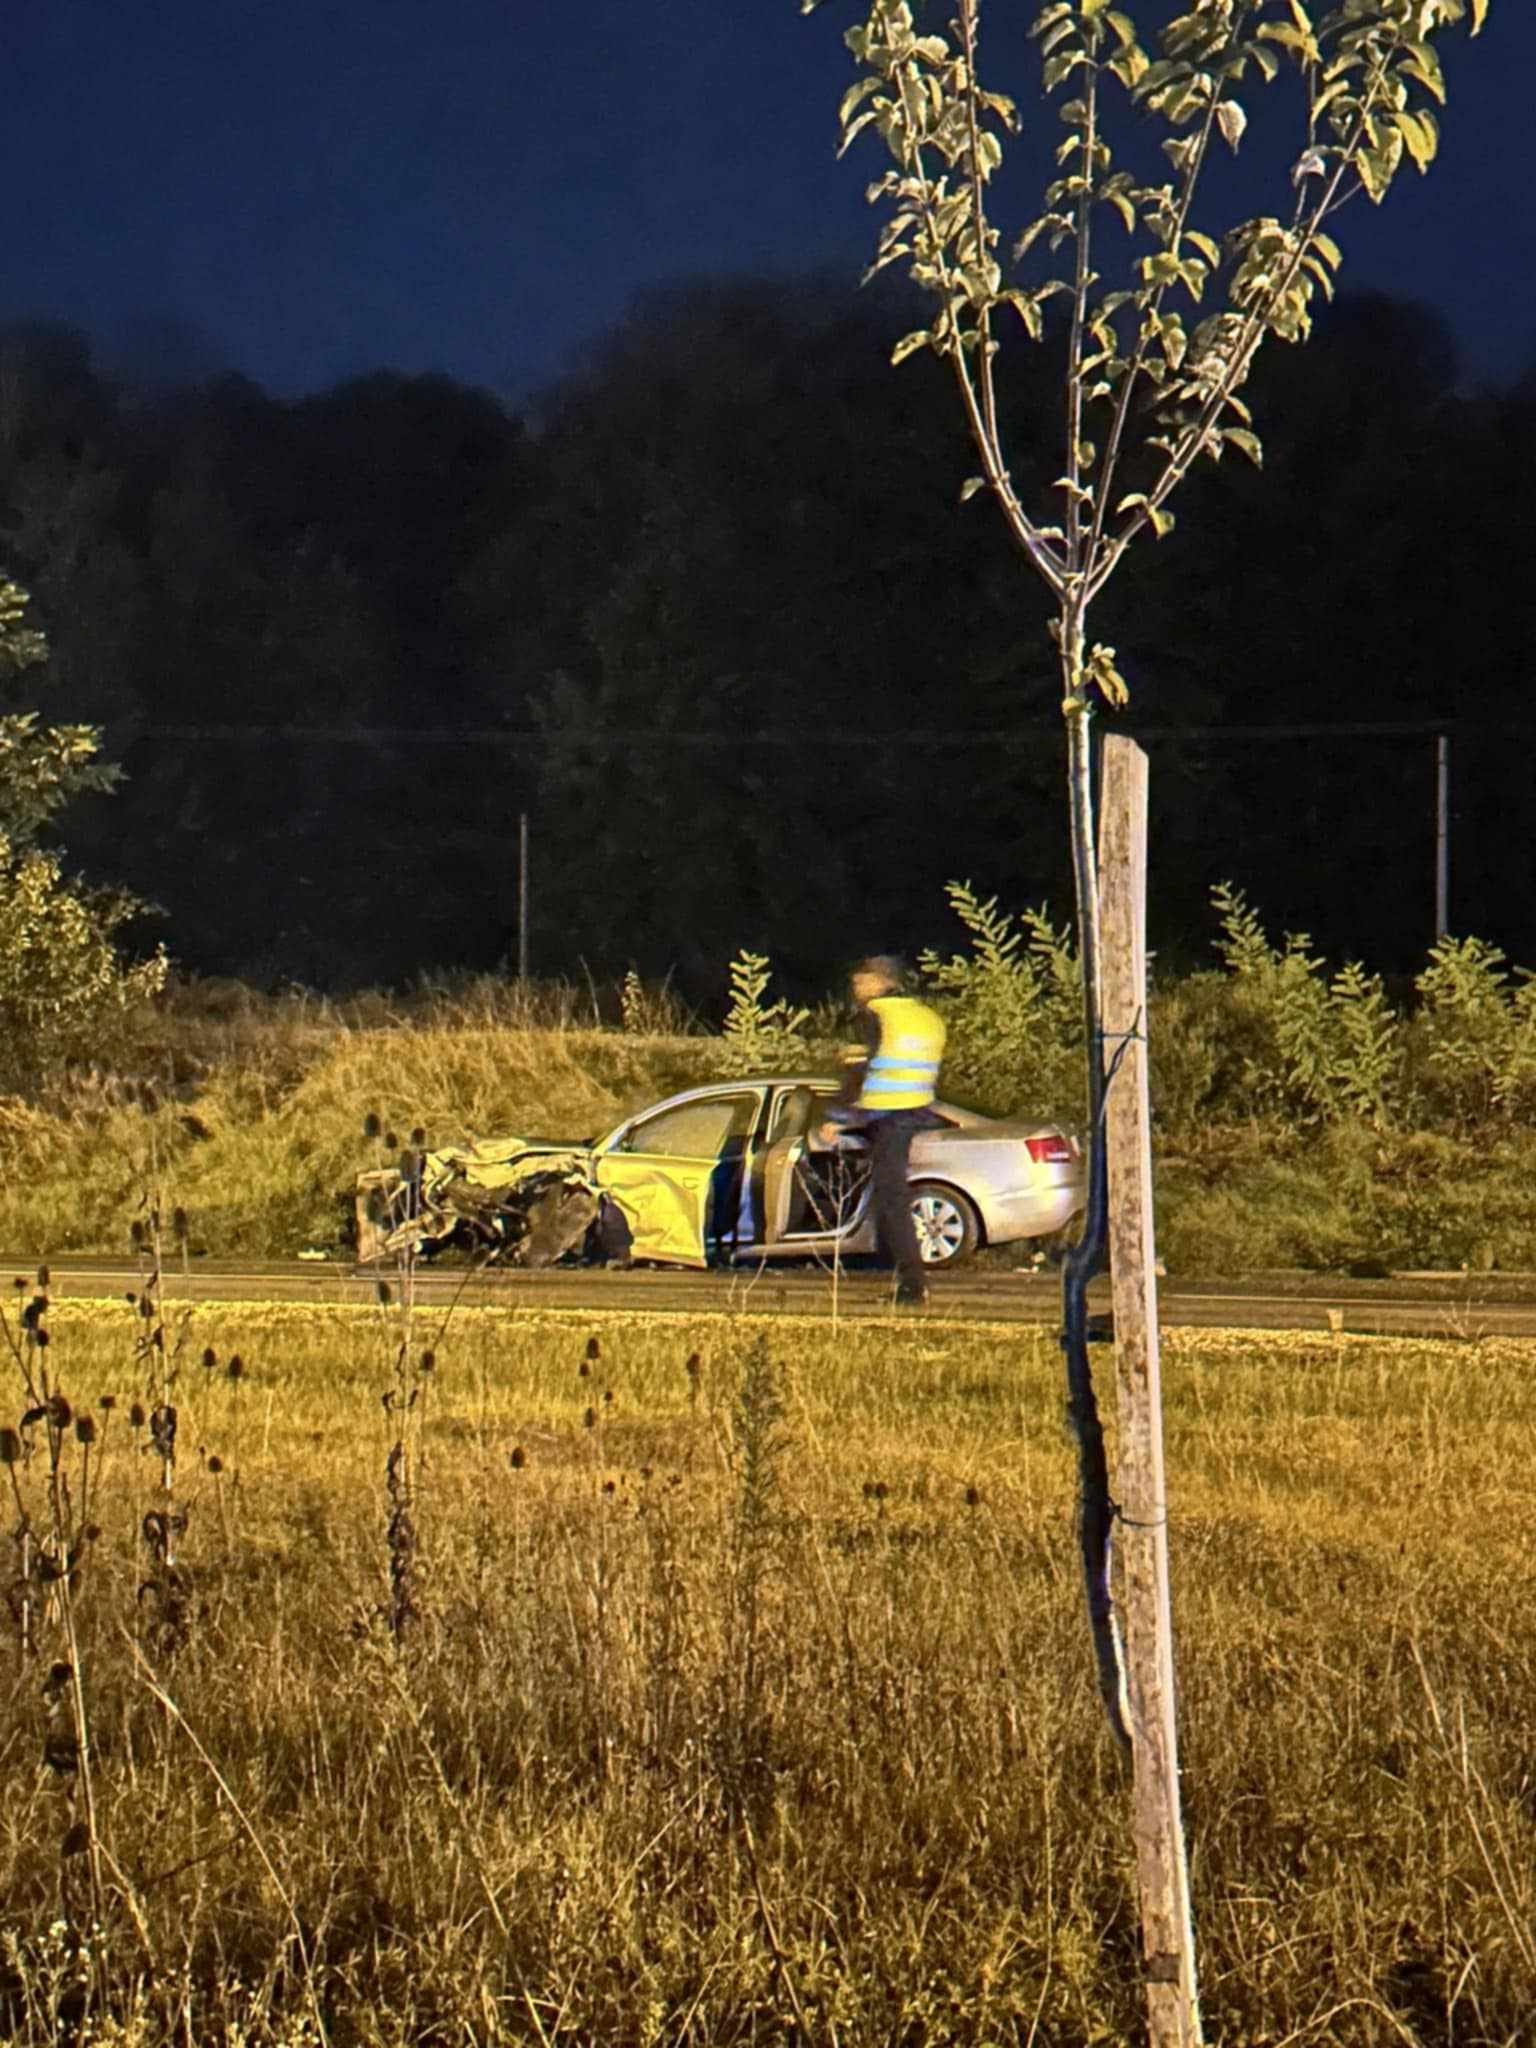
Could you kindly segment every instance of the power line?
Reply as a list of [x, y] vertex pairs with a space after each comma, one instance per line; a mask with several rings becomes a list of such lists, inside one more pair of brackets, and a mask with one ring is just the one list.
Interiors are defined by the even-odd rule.
[[[650, 727], [609, 727], [581, 732], [526, 728], [265, 725], [253, 726], [151, 725], [125, 737], [124, 744], [158, 741], [179, 744], [271, 745], [284, 744], [442, 747], [567, 747], [575, 750], [608, 746], [786, 747], [809, 748], [843, 746], [873, 751], [895, 745], [929, 748], [1036, 744], [1061, 732], [1059, 720], [999, 728], [893, 729], [851, 732], [795, 728], [732, 732]], [[1213, 744], [1325, 739], [1536, 736], [1536, 721], [1473, 722], [1446, 719], [1417, 721], [1314, 723], [1276, 725], [1114, 726], [1139, 742]]]

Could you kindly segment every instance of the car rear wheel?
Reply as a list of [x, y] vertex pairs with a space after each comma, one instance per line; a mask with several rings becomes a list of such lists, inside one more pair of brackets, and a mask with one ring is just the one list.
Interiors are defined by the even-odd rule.
[[920, 1254], [925, 1266], [936, 1269], [955, 1265], [972, 1255], [980, 1242], [980, 1224], [975, 1210], [966, 1198], [953, 1189], [937, 1182], [924, 1181], [911, 1184], [911, 1205]]

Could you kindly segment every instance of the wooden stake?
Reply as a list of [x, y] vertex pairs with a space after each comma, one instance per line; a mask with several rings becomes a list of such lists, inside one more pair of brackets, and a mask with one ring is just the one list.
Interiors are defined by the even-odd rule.
[[1109, 1237], [1116, 1350], [1119, 1436], [1117, 1545], [1120, 1555], [1133, 1766], [1133, 1820], [1151, 2048], [1193, 2048], [1202, 2041], [1188, 1876], [1181, 1815], [1163, 1446], [1148, 1087], [1145, 928], [1148, 757], [1133, 741], [1112, 735], [1104, 741], [1101, 813], [1102, 1014], [1108, 1082], [1105, 1119], [1109, 1182]]

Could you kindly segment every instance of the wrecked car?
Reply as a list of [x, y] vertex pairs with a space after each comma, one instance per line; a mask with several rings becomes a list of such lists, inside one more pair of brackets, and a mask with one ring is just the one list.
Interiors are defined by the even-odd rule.
[[[567, 1256], [702, 1268], [771, 1258], [851, 1256], [876, 1250], [867, 1148], [855, 1131], [823, 1144], [824, 1108], [838, 1093], [833, 1081], [790, 1077], [724, 1082], [691, 1089], [633, 1115], [597, 1142], [557, 1143], [513, 1137], [405, 1155], [400, 1167], [363, 1173], [356, 1188], [359, 1262], [458, 1245], [504, 1263], [543, 1267]], [[1064, 1229], [1085, 1202], [1085, 1167], [1077, 1139], [1058, 1123], [1000, 1120], [938, 1101], [932, 1126], [914, 1137], [908, 1177], [923, 1261], [935, 1269], [959, 1262], [980, 1247], [1048, 1237]]]

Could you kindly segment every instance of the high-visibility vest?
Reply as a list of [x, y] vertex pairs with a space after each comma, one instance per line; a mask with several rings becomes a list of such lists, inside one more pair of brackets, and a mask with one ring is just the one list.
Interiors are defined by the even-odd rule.
[[868, 1006], [881, 1026], [878, 1049], [869, 1058], [857, 1106], [872, 1111], [922, 1108], [933, 1101], [947, 1030], [941, 1017], [929, 1006], [910, 997], [891, 995], [874, 998]]

